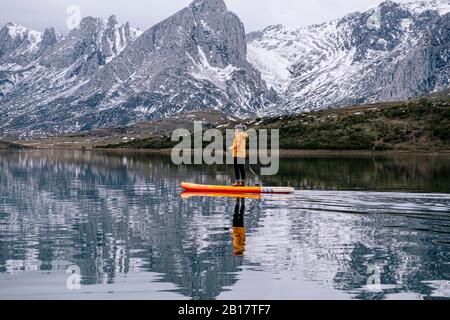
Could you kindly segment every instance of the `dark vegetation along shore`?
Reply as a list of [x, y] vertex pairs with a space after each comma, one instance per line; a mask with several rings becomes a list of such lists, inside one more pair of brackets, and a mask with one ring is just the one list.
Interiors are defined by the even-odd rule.
[[379, 103], [368, 105], [301, 113], [297, 115], [258, 119], [244, 121], [231, 118], [218, 111], [212, 110], [200, 111], [177, 115], [171, 118], [144, 122], [124, 127], [99, 129], [68, 135], [51, 137], [30, 141], [0, 142], [0, 149], [27, 147], [32, 148], [99, 149], [129, 151], [166, 152], [179, 143], [171, 141], [172, 130], [182, 128], [193, 131], [193, 121], [202, 121], [204, 129], [215, 128], [230, 129], [240, 122], [245, 122], [249, 128], [260, 129], [280, 129], [280, 146], [283, 155], [330, 154], [395, 153], [450, 154], [450, 89], [431, 96], [405, 102]]
[[0, 141], [0, 149], [18, 149], [23, 148], [23, 146], [18, 144], [6, 142], [4, 141]]
[[[359, 106], [306, 113], [293, 116], [285, 116], [247, 121], [248, 128], [261, 129], [280, 129], [280, 148], [286, 150], [346, 150], [426, 152], [450, 152], [450, 93], [445, 92], [429, 97], [407, 102], [380, 103], [364, 106]], [[126, 143], [110, 144], [101, 148], [126, 149], [164, 149], [171, 148], [178, 143], [172, 142], [169, 135], [163, 136], [159, 135], [144, 139], [137, 139]], [[229, 123], [227, 127], [231, 129], [235, 123]]]

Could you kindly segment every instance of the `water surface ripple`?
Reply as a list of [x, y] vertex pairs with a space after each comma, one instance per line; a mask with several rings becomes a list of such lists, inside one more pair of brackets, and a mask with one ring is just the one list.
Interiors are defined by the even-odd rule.
[[[224, 197], [180, 197], [179, 182], [230, 183], [231, 169], [225, 167], [173, 166], [167, 158], [146, 155], [72, 151], [34, 151], [0, 151], [0, 299], [117, 298], [146, 299], [411, 299], [450, 298], [450, 163], [448, 158], [302, 158], [281, 160], [280, 176], [265, 179], [264, 184], [293, 186], [299, 190], [293, 195], [240, 199]], [[69, 290], [67, 268], [77, 266], [81, 273], [81, 290]]]

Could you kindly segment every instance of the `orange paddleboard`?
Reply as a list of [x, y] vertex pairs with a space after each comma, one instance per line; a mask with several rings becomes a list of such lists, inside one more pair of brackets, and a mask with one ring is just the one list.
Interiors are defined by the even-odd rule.
[[293, 188], [285, 187], [261, 187], [257, 186], [241, 187], [224, 186], [208, 185], [202, 185], [184, 182], [180, 185], [185, 191], [194, 192], [220, 193], [243, 194], [288, 194], [296, 192]]
[[262, 195], [263, 194], [256, 194], [234, 193], [212, 192], [194, 192], [184, 191], [181, 195], [182, 200], [183, 199], [187, 199], [195, 197], [208, 197], [229, 198], [237, 198], [256, 199], [261, 199]]

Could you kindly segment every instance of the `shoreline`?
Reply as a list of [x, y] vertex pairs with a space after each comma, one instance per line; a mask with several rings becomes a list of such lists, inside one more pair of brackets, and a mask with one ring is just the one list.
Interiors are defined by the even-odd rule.
[[[446, 156], [450, 157], [450, 150], [440, 152], [432, 151], [434, 152], [426, 151], [382, 151], [360, 150], [311, 150], [289, 149], [281, 150], [279, 151], [280, 157], [286, 158], [293, 157], [300, 157], [321, 156], [326, 157], [330, 156], [343, 157], [355, 156], [360, 157], [366, 156], [367, 157], [380, 157], [385, 156], [389, 157], [398, 156], [421, 156], [425, 157], [432, 156]], [[141, 153], [165, 155], [171, 155], [172, 149], [139, 149], [117, 148], [106, 149], [100, 148], [96, 148], [92, 151], [101, 151], [127, 153]]]
[[[446, 157], [450, 157], [450, 150], [440, 151], [435, 151], [399, 150], [388, 150], [384, 151], [366, 150], [312, 150], [290, 149], [284, 149], [279, 151], [280, 157], [286, 158], [293, 157], [293, 158], [300, 157], [327, 157], [331, 156], [336, 157], [385, 157], [406, 156], [437, 157], [441, 156]], [[170, 156], [172, 152], [172, 149], [141, 149], [119, 148], [73, 147], [58, 147], [54, 146], [50, 147], [33, 147], [25, 145], [23, 149], [1, 149], [4, 150], [65, 150], [90, 152], [95, 151], [115, 153], [125, 153], [148, 154]]]

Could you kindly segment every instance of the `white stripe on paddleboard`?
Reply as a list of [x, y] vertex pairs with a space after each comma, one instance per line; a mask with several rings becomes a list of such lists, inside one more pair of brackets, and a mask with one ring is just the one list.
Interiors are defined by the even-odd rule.
[[264, 193], [274, 193], [272, 194], [281, 193], [293, 193], [295, 192], [294, 188], [286, 187], [263, 187], [262, 189], [261, 187], [261, 192]]

